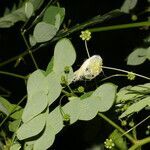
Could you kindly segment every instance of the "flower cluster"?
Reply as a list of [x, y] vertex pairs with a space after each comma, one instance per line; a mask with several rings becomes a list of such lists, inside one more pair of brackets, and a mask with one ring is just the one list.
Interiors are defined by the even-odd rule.
[[127, 77], [129, 80], [134, 80], [136, 76], [135, 73], [131, 72], [128, 72]]
[[106, 139], [106, 142], [105, 140], [104, 144], [107, 149], [111, 149], [116, 145], [114, 144], [112, 139]]
[[91, 39], [91, 32], [88, 30], [84, 30], [86, 31], [81, 31], [80, 39], [81, 38], [83, 40], [87, 41]]

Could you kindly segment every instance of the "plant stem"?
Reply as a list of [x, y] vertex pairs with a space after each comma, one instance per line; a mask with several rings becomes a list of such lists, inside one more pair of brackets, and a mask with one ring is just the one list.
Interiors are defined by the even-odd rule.
[[80, 24], [78, 24], [72, 27], [66, 31], [59, 31], [57, 35], [56, 36], [52, 41], [54, 40], [54, 41], [59, 39], [63, 37], [65, 37], [73, 33], [83, 29], [90, 26], [94, 25], [99, 24], [110, 19], [118, 17], [124, 14], [125, 13], [123, 13], [118, 9], [116, 10], [114, 10], [107, 13], [101, 16], [101, 15], [96, 16], [85, 22]]
[[27, 79], [27, 77], [25, 76], [20, 75], [13, 73], [2, 71], [0, 71], [0, 74], [2, 74], [14, 77], [23, 79]]
[[90, 59], [89, 49], [88, 51], [87, 41], [85, 39], [84, 44], [85, 42], [85, 48], [88, 56]]
[[132, 130], [136, 128], [137, 127], [150, 118], [150, 115], [144, 119], [133, 127], [124, 133], [122, 134], [124, 135], [128, 133]]
[[0, 124], [0, 129], [2, 126], [10, 116], [14, 113], [16, 109], [27, 97], [27, 95], [25, 95], [17, 104], [13, 109], [8, 116], [6, 116]]
[[32, 49], [32, 52], [33, 53], [40, 49], [40, 48], [45, 46], [46, 45], [42, 44], [38, 47], [34, 48], [33, 49], [32, 48], [27, 50], [22, 53], [7, 60], [1, 63], [0, 62], [0, 67], [1, 67], [10, 63], [16, 60], [25, 56], [29, 54], [29, 52], [27, 52]]
[[0, 90], [8, 95], [12, 94], [11, 93], [9, 90], [4, 88], [5, 87], [0, 86]]
[[[128, 71], [121, 69], [111, 67], [103, 66], [101, 67], [105, 69], [106, 69], [119, 71], [122, 72], [127, 73], [127, 74], [131, 72], [129, 71]], [[150, 80], [150, 78], [136, 73], [133, 73], [137, 76], [148, 80]]]
[[114, 77], [122, 77], [120, 76], [124, 77], [128, 77], [127, 76], [126, 74], [116, 74], [109, 76], [102, 79], [101, 81], [104, 81]]
[[[98, 115], [99, 116], [109, 123], [111, 125], [117, 129], [119, 131], [124, 134], [126, 131], [119, 126], [111, 120], [106, 116], [103, 114], [99, 112]], [[127, 137], [125, 138], [128, 138], [134, 145], [136, 142], [136, 140], [129, 134], [127, 134], [123, 135]]]
[[22, 31], [21, 29], [21, 34], [27, 47], [27, 48], [26, 52], [27, 50], [33, 62], [33, 64], [34, 64], [36, 69], [38, 69], [38, 66], [33, 55], [31, 49], [30, 51], [30, 47], [25, 37], [25, 30]]
[[44, 47], [50, 44], [51, 43], [56, 41], [73, 33], [83, 29], [89, 26], [101, 23], [105, 21], [113, 18], [118, 17], [124, 14], [125, 13], [123, 13], [119, 10], [114, 10], [112, 11], [107, 13], [101, 16], [102, 15], [99, 15], [81, 24], [76, 25], [70, 28], [69, 30], [65, 31], [59, 31], [57, 35], [50, 41], [42, 44], [39, 47], [35, 48], [31, 47], [31, 48], [24, 52], [5, 61], [1, 63], [0, 62], [0, 67], [8, 64], [16, 60], [21, 57], [23, 57], [29, 54], [28, 51], [31, 50], [32, 50], [32, 53], [36, 52], [38, 50], [42, 47]]
[[129, 148], [129, 150], [135, 150], [139, 147], [141, 147], [141, 146], [146, 144], [149, 143], [150, 143], [150, 136], [148, 137], [147, 137], [141, 140], [138, 140], [134, 145]]
[[123, 29], [132, 28], [144, 26], [150, 26], [150, 22], [148, 21], [146, 21], [144, 22], [131, 23], [127, 24], [115, 25], [103, 27], [100, 27], [88, 29], [90, 32], [99, 32], [112, 30], [116, 30]]

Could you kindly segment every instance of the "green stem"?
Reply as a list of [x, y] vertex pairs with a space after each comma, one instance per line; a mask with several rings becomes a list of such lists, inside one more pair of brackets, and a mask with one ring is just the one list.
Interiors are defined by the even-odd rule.
[[141, 140], [138, 140], [134, 145], [129, 148], [129, 150], [135, 150], [143, 145], [148, 144], [146, 143], [150, 143], [150, 136]]
[[20, 75], [13, 73], [2, 71], [0, 71], [0, 74], [2, 74], [14, 77], [23, 79], [27, 79], [27, 77], [25, 76]]
[[79, 24], [76, 25], [72, 27], [66, 31], [59, 31], [57, 35], [56, 36], [52, 41], [55, 41], [63, 37], [65, 37], [73, 33], [88, 27], [94, 25], [99, 24], [110, 19], [118, 17], [124, 14], [125, 13], [123, 13], [118, 9], [116, 10], [114, 10], [107, 13], [101, 16], [101, 15], [96, 16], [89, 20], [83, 23]]
[[[111, 67], [103, 66], [102, 67], [102, 68], [112, 70], [123, 72], [128, 74], [129, 73], [131, 72], [129, 71], [128, 71], [121, 69]], [[133, 73], [137, 76], [148, 80], [150, 80], [150, 78], [136, 73]]]
[[85, 46], [88, 57], [90, 58], [89, 49], [88, 51], [87, 41], [85, 39], [84, 43], [85, 41]]
[[144, 119], [133, 127], [124, 133], [123, 134], [122, 136], [128, 133], [132, 130], [136, 128], [137, 127], [150, 118], [150, 115]]
[[134, 28], [144, 26], [150, 26], [150, 22], [148, 21], [146, 21], [144, 22], [131, 23], [127, 24], [115, 25], [103, 27], [92, 28], [88, 29], [90, 32], [100, 32], [104, 31], [117, 30], [121, 29]]
[[4, 118], [2, 122], [0, 124], [0, 129], [2, 126], [10, 116], [14, 113], [17, 108], [27, 97], [27, 95], [25, 95], [17, 104], [13, 109], [8, 116]]
[[27, 47], [27, 48], [26, 52], [27, 50], [33, 62], [33, 64], [34, 64], [36, 69], [38, 69], [38, 66], [33, 55], [31, 49], [30, 51], [30, 47], [25, 37], [25, 30], [22, 31], [21, 29], [21, 34]]
[[10, 63], [20, 58], [22, 58], [29, 54], [29, 52], [28, 51], [32, 49], [32, 53], [33, 53], [40, 49], [40, 48], [45, 46], [46, 45], [42, 44], [38, 47], [33, 49], [32, 48], [27, 50], [22, 53], [7, 60], [1, 63], [0, 62], [0, 67], [1, 67]]
[[59, 103], [59, 108], [61, 116], [64, 118], [64, 114], [65, 114], [62, 108], [61, 103], [62, 105], [62, 99], [67, 95], [64, 95], [60, 98]]
[[128, 77], [127, 76], [126, 74], [116, 74], [109, 76], [101, 80], [102, 81], [104, 81], [114, 77], [122, 77], [120, 76], [124, 77]]
[[5, 87], [0, 86], [0, 90], [8, 95], [12, 94], [11, 93], [9, 90], [4, 88]]
[[[109, 123], [111, 125], [117, 129], [119, 131], [124, 134], [126, 131], [119, 126], [107, 117], [103, 114], [99, 112], [98, 115], [99, 116]], [[127, 138], [134, 144], [136, 143], [136, 140], [129, 134], [127, 134], [123, 135]]]
[[53, 42], [54, 42], [64, 37], [68, 36], [73, 33], [83, 29], [89, 26], [101, 23], [107, 20], [117, 17], [121, 16], [123, 13], [119, 10], [115, 10], [110, 12], [109, 12], [101, 16], [102, 15], [99, 15], [81, 24], [75, 25], [75, 26], [70, 28], [69, 30], [65, 31], [59, 31], [57, 35], [50, 41], [42, 44], [38, 47], [33, 49], [33, 47], [32, 47], [26, 51], [5, 61], [1, 63], [0, 62], [0, 67], [1, 67], [10, 63], [18, 59], [19, 58], [23, 57], [29, 54], [28, 51], [28, 50], [32, 50], [32, 54], [33, 53], [40, 49], [41, 48], [46, 46]]

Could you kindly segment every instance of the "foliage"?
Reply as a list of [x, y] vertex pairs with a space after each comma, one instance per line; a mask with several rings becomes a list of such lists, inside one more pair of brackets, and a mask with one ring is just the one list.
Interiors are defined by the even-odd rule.
[[[12, 10], [12, 11], [9, 12], [7, 8], [6, 12], [5, 10], [4, 17], [0, 18], [0, 28], [7, 28], [13, 26], [16, 22], [20, 21], [24, 21], [24, 22], [28, 19], [26, 18], [31, 16], [33, 11], [32, 9], [36, 10], [42, 5], [43, 1], [44, 0], [29, 0], [29, 2], [25, 3], [24, 4], [21, 0], [19, 7], [19, 8], [14, 7]], [[29, 13], [31, 14], [28, 14]]]
[[[36, 68], [33, 72], [26, 76], [0, 71], [1, 74], [13, 76], [25, 80], [27, 89], [27, 95], [17, 104], [12, 104], [4, 98], [0, 96], [0, 108], [1, 116], [3, 120], [0, 124], [1, 129], [0, 136], [4, 138], [5, 142], [1, 144], [3, 148], [13, 150], [18, 150], [23, 148], [25, 150], [45, 150], [51, 147], [55, 140], [56, 135], [67, 125], [71, 125], [80, 120], [83, 121], [88, 121], [94, 119], [97, 115], [108, 122], [110, 126], [114, 126], [115, 130], [111, 131], [104, 144], [107, 149], [133, 150], [149, 142], [150, 142], [149, 137], [141, 140], [136, 140], [133, 133], [128, 135], [128, 132], [134, 129], [134, 132], [137, 132], [135, 128], [141, 123], [134, 126], [134, 119], [133, 115], [143, 110], [149, 111], [150, 103], [150, 78], [133, 72], [111, 67], [103, 66], [103, 61], [100, 55], [95, 55], [90, 57], [88, 49], [87, 43], [92, 37], [90, 32], [96, 32], [129, 28], [145, 26], [145, 25], [150, 26], [149, 22], [144, 22], [105, 27], [92, 28], [81, 32], [80, 38], [81, 37], [85, 44], [86, 51], [89, 57], [77, 71], [73, 71], [73, 66], [78, 57], [76, 54], [76, 50], [68, 36], [72, 33], [94, 24], [101, 22], [107, 16], [110, 18], [116, 16], [113, 11], [101, 17], [95, 17], [89, 21], [66, 30], [61, 28], [65, 15], [65, 8], [58, 6], [54, 2], [51, 6], [51, 1], [43, 8], [40, 14], [36, 14], [36, 11], [43, 7], [44, 1], [40, 0], [28, 0], [30, 1], [21, 2], [18, 8], [13, 8], [8, 15], [5, 10], [4, 17], [0, 18], [0, 28], [7, 28], [13, 26], [16, 22], [21, 21], [25, 22], [24, 26], [21, 29], [21, 33], [27, 48], [26, 52], [20, 55], [18, 59], [19, 59], [29, 53]], [[56, 42], [54, 49], [53, 55], [45, 70], [43, 69], [39, 69], [34, 57], [33, 52], [54, 41]], [[80, 77], [81, 80], [87, 79], [92, 80], [101, 73], [103, 68], [122, 72], [125, 74], [116, 74], [101, 80], [95, 89], [86, 91], [75, 78]], [[150, 60], [150, 47], [146, 48], [137, 48], [127, 57], [127, 65], [138, 65], [143, 63], [146, 59]], [[148, 80], [148, 83], [133, 86], [131, 85], [120, 89], [116, 84], [109, 82], [102, 83], [103, 81], [116, 76], [125, 76], [129, 80], [135, 80], [135, 76]], [[127, 13], [129, 14], [136, 6], [139, 0], [125, 0], [122, 6], [117, 14]], [[115, 122], [113, 116], [122, 121], [122, 126], [126, 126], [128, 119], [132, 120], [129, 125], [133, 127], [126, 131]], [[24, 109], [19, 105], [25, 99], [27, 100]], [[75, 83], [79, 84], [78, 88], [71, 88], [71, 85]], [[110, 111], [113, 115], [109, 118], [104, 114]], [[9, 131], [5, 131], [3, 127], [4, 123], [8, 127]], [[11, 137], [5, 138], [7, 133], [11, 133]], [[131, 142], [132, 146], [130, 148], [127, 140]], [[26, 26], [31, 18], [31, 24]], [[141, 121], [142, 122], [149, 119], [149, 115], [146, 119]], [[149, 37], [145, 39], [149, 43]], [[131, 17], [135, 21], [135, 17]], [[57, 105], [53, 106], [54, 102]]]
[[150, 106], [150, 94], [149, 96], [150, 90], [150, 83], [146, 83], [148, 84], [133, 86], [133, 87], [131, 86], [125, 87], [118, 92], [117, 94], [117, 98], [116, 102], [122, 104], [120, 103], [124, 103], [128, 106], [125, 111], [125, 112], [122, 113], [120, 117], [121, 118], [122, 118], [128, 115], [133, 113], [138, 112], [146, 107]]
[[128, 57], [127, 60], [127, 64], [130, 65], [139, 65], [145, 62], [147, 58], [149, 61], [150, 59], [150, 47], [146, 48], [138, 48], [131, 53]]

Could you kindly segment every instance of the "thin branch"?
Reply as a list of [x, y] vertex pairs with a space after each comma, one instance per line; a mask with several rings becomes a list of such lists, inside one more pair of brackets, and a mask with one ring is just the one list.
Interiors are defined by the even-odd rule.
[[87, 54], [90, 59], [89, 49], [88, 51], [87, 41], [86, 40], [84, 41]]
[[133, 130], [133, 129], [137, 127], [150, 118], [150, 115], [144, 119], [133, 127], [124, 133], [123, 134], [122, 136], [128, 133]]
[[13, 73], [2, 71], [0, 71], [0, 74], [6, 75], [18, 78], [24, 79], [24, 80], [28, 78], [25, 76], [20, 75]]
[[10, 63], [20, 58], [21, 57], [23, 57], [29, 54], [28, 51], [31, 50], [32, 52], [33, 53], [40, 49], [42, 47], [44, 47], [50, 44], [51, 43], [56, 41], [64, 37], [68, 36], [73, 33], [83, 29], [89, 26], [101, 23], [107, 20], [118, 17], [124, 14], [125, 13], [120, 12], [120, 10], [113, 10], [115, 11], [108, 12], [108, 13], [101, 16], [99, 15], [81, 24], [76, 25], [70, 28], [69, 30], [65, 31], [59, 31], [55, 37], [50, 41], [42, 44], [39, 47], [35, 48], [31, 47], [31, 48], [24, 52], [5, 61], [1, 63], [0, 62], [0, 67], [1, 67]]
[[23, 29], [23, 32], [21, 29], [21, 34], [25, 43], [27, 47], [27, 50], [26, 50], [29, 54], [33, 62], [33, 64], [34, 64], [36, 69], [38, 69], [38, 66], [33, 55], [31, 49], [30, 51], [30, 47], [25, 37], [25, 33]]
[[[125, 70], [112, 67], [102, 66], [102, 68], [106, 69], [113, 70], [121, 72], [127, 73], [127, 74], [131, 72], [129, 71], [127, 71]], [[136, 73], [133, 73], [137, 76], [148, 80], [150, 80], [150, 78]]]
[[[123, 133], [127, 132], [119, 126], [114, 122], [108, 118], [108, 117], [103, 114], [99, 112], [98, 115], [99, 116], [105, 120], [107, 122], [114, 127], [119, 131], [122, 133]], [[136, 140], [129, 134], [127, 134], [123, 135], [127, 138], [134, 144], [136, 143]]]
[[122, 77], [120, 76], [124, 77], [128, 77], [127, 76], [126, 74], [116, 74], [109, 76], [102, 79], [101, 81], [104, 81], [114, 77]]
[[150, 143], [150, 136], [148, 137], [147, 137], [141, 140], [138, 140], [134, 145], [129, 148], [129, 150], [137, 150], [137, 148], [141, 147], [141, 146], [146, 144], [149, 143]]
[[92, 28], [88, 29], [90, 32], [100, 32], [104, 31], [117, 30], [130, 28], [134, 28], [144, 26], [150, 26], [150, 22], [149, 21], [145, 21], [145, 22], [130, 23], [127, 24], [115, 25], [103, 27]]

